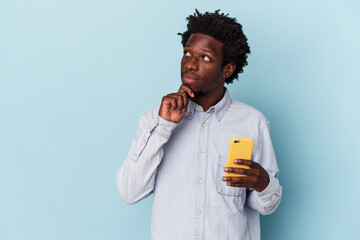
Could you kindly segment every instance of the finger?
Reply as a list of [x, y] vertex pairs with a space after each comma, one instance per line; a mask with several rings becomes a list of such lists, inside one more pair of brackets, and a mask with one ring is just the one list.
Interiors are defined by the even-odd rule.
[[231, 182], [246, 182], [248, 177], [244, 176], [245, 177], [231, 177], [223, 176], [222, 179], [222, 181]]
[[229, 172], [243, 175], [250, 176], [255, 176], [256, 174], [254, 170], [254, 169], [236, 168], [227, 168], [229, 169], [225, 172]]
[[168, 105], [168, 106], [172, 107], [173, 99], [171, 96], [172, 95], [167, 95], [163, 97], [162, 100], [162, 104]]
[[184, 107], [184, 100], [182, 95], [181, 94], [177, 94], [176, 97], [177, 103], [177, 107], [176, 111], [177, 110], [180, 112], [182, 112]]
[[227, 186], [234, 187], [247, 187], [246, 184], [238, 183], [229, 182], [228, 181]]
[[173, 97], [169, 97], [170, 99], [172, 110], [176, 110], [177, 106], [177, 100]]
[[241, 171], [246, 169], [242, 168], [237, 168], [225, 167], [224, 170], [225, 172], [232, 173], [243, 174], [242, 172], [244, 171]]
[[222, 181], [228, 182], [232, 181], [232, 177], [228, 177], [224, 176], [222, 177]]
[[251, 168], [257, 168], [258, 163], [257, 165], [257, 163], [250, 160], [240, 159], [236, 159], [233, 161], [235, 164], [248, 166]]
[[187, 109], [187, 108], [189, 101], [189, 96], [188, 94], [184, 92], [180, 92], [179, 95], [180, 93], [183, 97], [183, 107], [182, 111], [186, 111]]
[[252, 184], [254, 179], [253, 177], [245, 176], [241, 177], [230, 177], [230, 181], [227, 182], [238, 183], [243, 184], [247, 185], [247, 186]]
[[229, 186], [236, 187], [247, 187], [252, 188], [254, 186], [255, 178], [253, 177], [230, 177], [232, 178], [227, 177], [232, 181], [227, 181], [227, 185]]
[[195, 96], [194, 92], [193, 91], [189, 86], [182, 84], [180, 87], [178, 92], [183, 92], [187, 93], [190, 97], [194, 98]]
[[170, 101], [172, 106], [172, 110], [180, 112], [183, 112], [187, 110], [187, 106], [189, 101], [187, 93], [183, 92], [176, 93], [168, 94], [166, 97], [170, 99], [174, 99], [175, 99], [176, 103], [175, 105], [173, 101], [173, 100]]

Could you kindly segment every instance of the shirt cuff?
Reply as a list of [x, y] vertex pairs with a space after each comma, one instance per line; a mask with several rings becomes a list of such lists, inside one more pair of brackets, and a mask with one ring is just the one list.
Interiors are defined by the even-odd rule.
[[164, 119], [159, 116], [158, 117], [158, 121], [155, 121], [155, 125], [154, 132], [155, 132], [161, 135], [166, 136], [170, 136], [172, 132], [176, 127], [178, 124]]

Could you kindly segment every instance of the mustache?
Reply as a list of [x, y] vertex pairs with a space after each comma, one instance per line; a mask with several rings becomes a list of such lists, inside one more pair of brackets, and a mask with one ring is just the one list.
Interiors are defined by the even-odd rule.
[[193, 73], [190, 71], [185, 71], [181, 72], [181, 77], [189, 77], [194, 79], [199, 80], [200, 78], [197, 74]]

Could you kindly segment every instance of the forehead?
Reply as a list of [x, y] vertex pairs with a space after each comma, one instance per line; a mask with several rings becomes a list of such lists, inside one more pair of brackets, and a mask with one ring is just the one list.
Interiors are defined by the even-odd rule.
[[186, 47], [197, 48], [200, 50], [210, 52], [215, 55], [219, 55], [220, 56], [222, 55], [222, 51], [223, 43], [208, 35], [203, 34], [199, 33], [195, 33], [190, 36], [185, 46]]

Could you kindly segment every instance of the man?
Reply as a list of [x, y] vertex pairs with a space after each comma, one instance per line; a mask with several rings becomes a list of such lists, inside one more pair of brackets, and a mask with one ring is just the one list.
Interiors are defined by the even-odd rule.
[[[184, 52], [181, 64], [181, 74], [182, 84], [177, 92], [163, 96], [160, 107], [145, 112], [141, 118], [127, 158], [117, 173], [117, 184], [121, 198], [128, 204], [133, 204], [153, 194], [153, 204], [151, 234], [153, 240], [170, 240], [209, 239], [215, 240], [260, 239], [259, 214], [271, 214], [280, 202], [282, 189], [277, 178], [279, 172], [269, 133], [269, 123], [261, 113], [252, 107], [231, 99], [228, 90], [224, 87], [224, 83], [232, 83], [247, 64], [247, 56], [250, 52], [246, 37], [242, 31], [242, 26], [234, 19], [218, 12], [201, 14], [196, 10], [195, 14], [188, 17], [187, 31], [181, 34]], [[238, 159], [233, 161], [237, 164], [250, 166], [250, 169], [225, 167], [229, 144], [231, 138], [250, 138], [254, 140], [254, 146], [252, 154], [252, 161]], [[225, 172], [243, 174], [243, 177], [224, 177]]]

